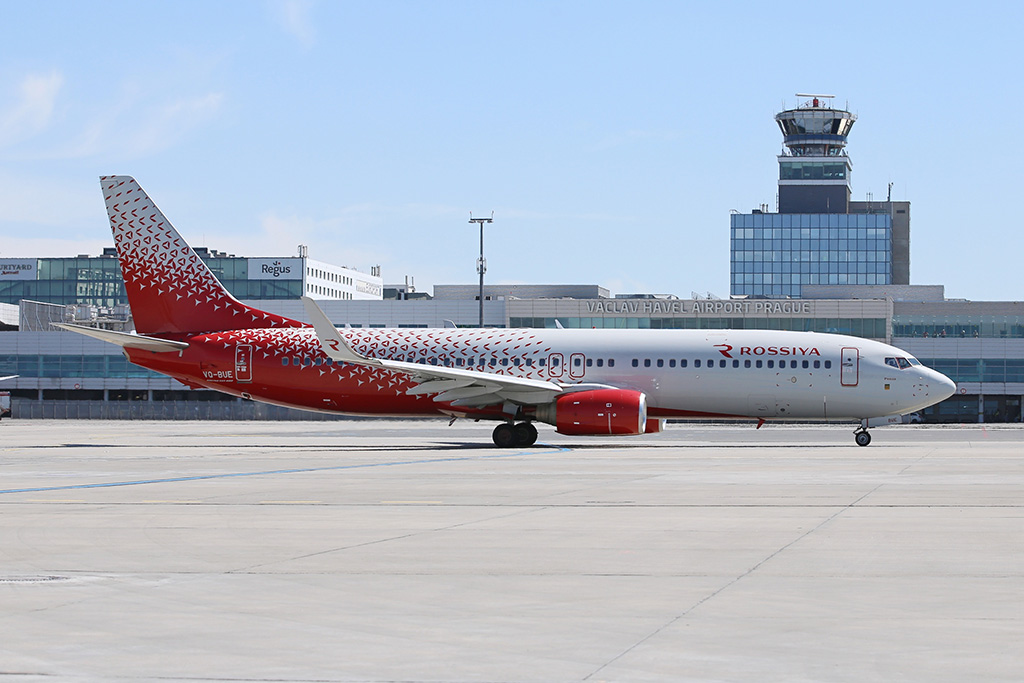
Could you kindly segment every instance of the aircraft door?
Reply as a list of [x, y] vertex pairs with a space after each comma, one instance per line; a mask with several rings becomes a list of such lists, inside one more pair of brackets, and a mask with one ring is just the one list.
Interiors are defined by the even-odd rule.
[[854, 347], [843, 347], [841, 351], [841, 364], [840, 377], [842, 386], [857, 386], [859, 379], [859, 350]]
[[564, 359], [562, 354], [558, 353], [551, 353], [548, 358], [548, 373], [551, 378], [558, 378], [562, 377], [564, 371], [563, 362]]
[[580, 379], [584, 376], [586, 360], [584, 354], [580, 353], [574, 353], [570, 355], [569, 366], [569, 376], [573, 379]]
[[235, 350], [235, 379], [239, 382], [252, 382], [252, 346], [248, 344], [238, 344]]

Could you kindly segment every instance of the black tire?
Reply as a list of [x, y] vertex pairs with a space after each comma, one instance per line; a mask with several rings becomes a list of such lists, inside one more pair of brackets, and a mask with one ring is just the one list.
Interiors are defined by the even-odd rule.
[[517, 445], [525, 447], [531, 446], [535, 444], [538, 437], [538, 432], [535, 426], [529, 422], [524, 422], [515, 425], [514, 429], [517, 439]]
[[855, 440], [858, 445], [864, 447], [870, 444], [871, 440], [871, 435], [866, 431], [855, 433]]
[[507, 448], [517, 445], [517, 434], [512, 424], [501, 423], [492, 431], [492, 439], [495, 445], [501, 448]]

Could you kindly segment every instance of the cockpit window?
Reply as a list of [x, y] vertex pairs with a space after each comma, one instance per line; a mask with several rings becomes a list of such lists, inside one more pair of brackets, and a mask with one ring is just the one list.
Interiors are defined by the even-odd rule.
[[890, 366], [897, 368], [899, 367], [899, 365], [895, 357], [886, 357], [885, 359], [885, 363]]
[[910, 362], [905, 358], [901, 358], [896, 359], [898, 360], [900, 369], [905, 369], [911, 367]]
[[921, 365], [921, 362], [915, 358], [911, 356], [912, 357], [908, 357], [908, 359], [909, 363], [913, 366]]

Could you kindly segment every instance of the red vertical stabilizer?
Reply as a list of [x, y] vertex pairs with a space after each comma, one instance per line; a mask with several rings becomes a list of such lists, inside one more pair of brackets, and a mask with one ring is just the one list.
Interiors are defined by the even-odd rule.
[[236, 300], [217, 279], [202, 260], [182, 238], [137, 182], [131, 176], [101, 176], [100, 181], [136, 330], [139, 334], [183, 334], [254, 328], [309, 327], [304, 323], [249, 307]]

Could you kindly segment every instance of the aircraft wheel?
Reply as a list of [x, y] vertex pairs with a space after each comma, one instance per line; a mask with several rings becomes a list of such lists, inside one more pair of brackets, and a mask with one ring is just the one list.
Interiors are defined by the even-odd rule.
[[538, 437], [538, 432], [535, 426], [529, 422], [525, 422], [515, 425], [514, 429], [517, 439], [517, 445], [526, 447], [534, 445]]
[[513, 425], [506, 423], [501, 423], [492, 431], [492, 438], [495, 445], [502, 448], [511, 447], [517, 445], [517, 434]]
[[855, 433], [855, 440], [858, 445], [863, 447], [869, 445], [871, 441], [871, 435], [866, 431], [864, 431]]

